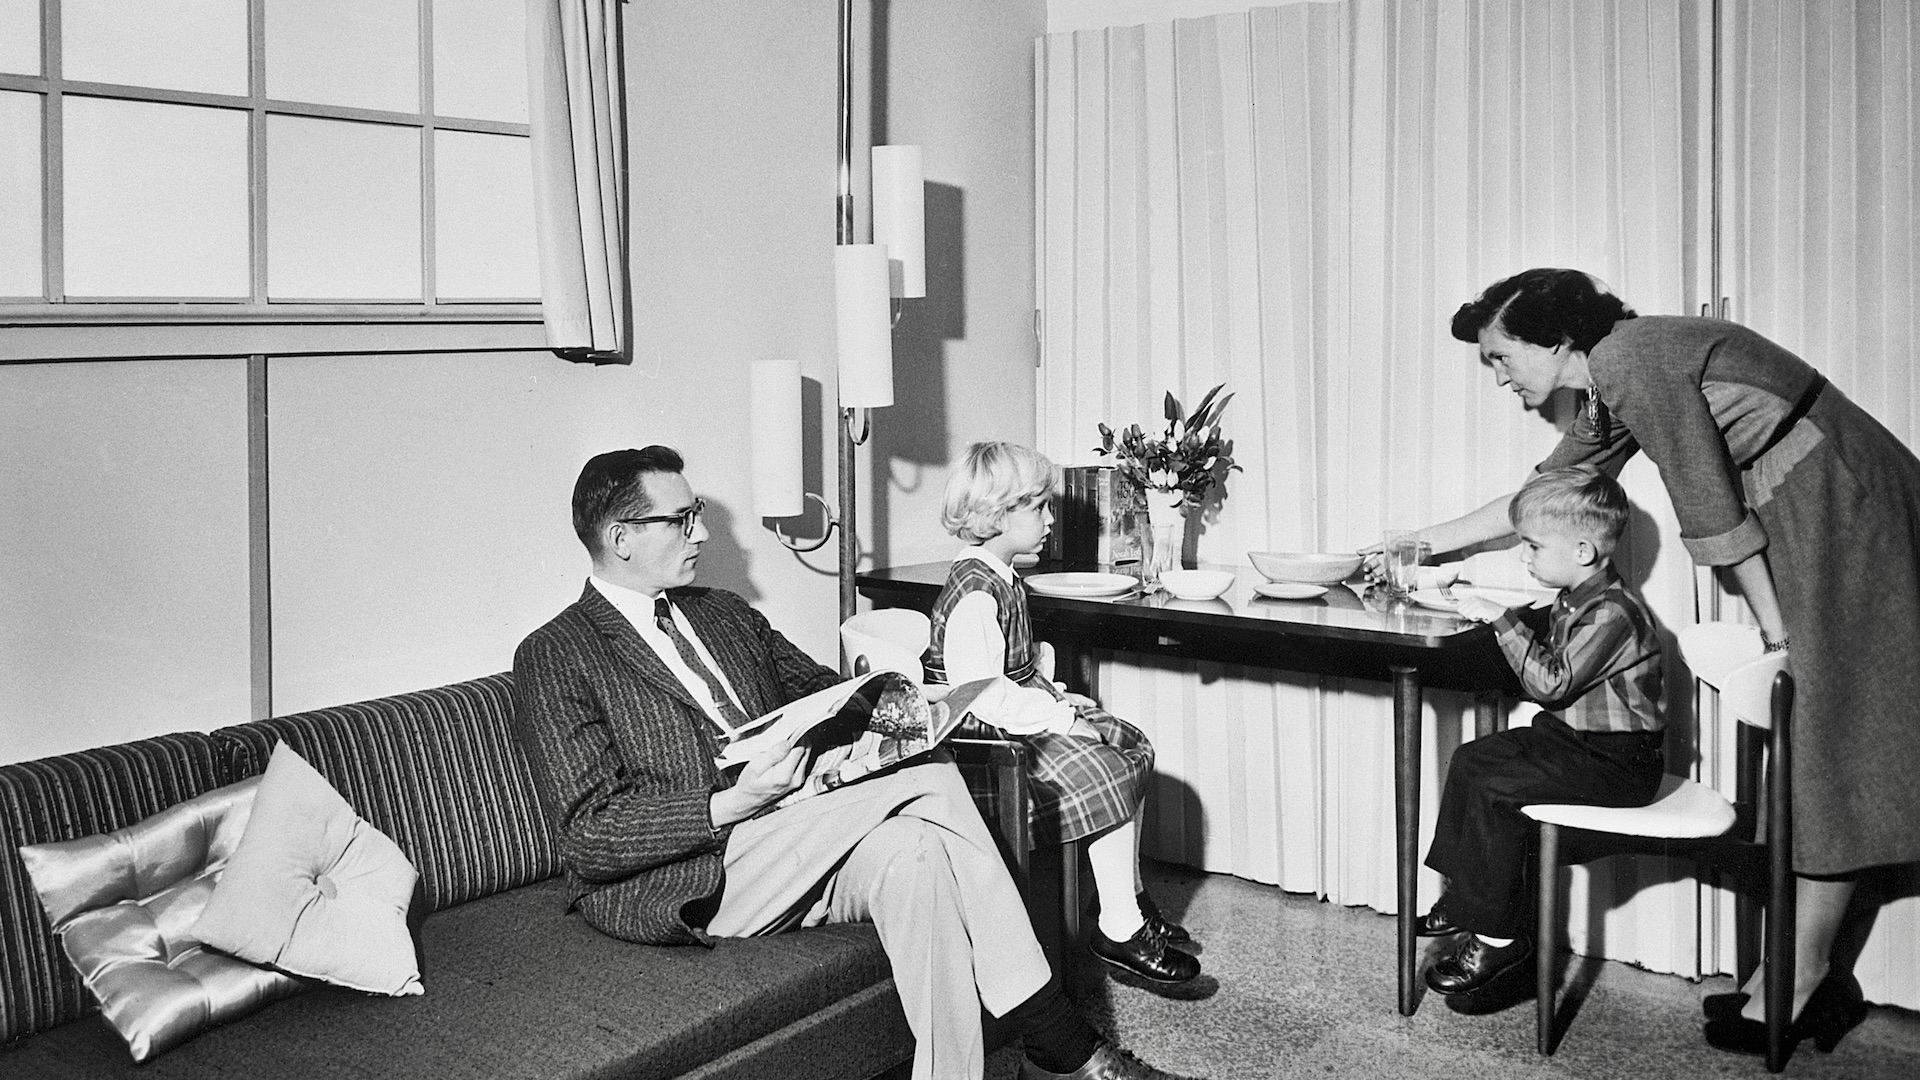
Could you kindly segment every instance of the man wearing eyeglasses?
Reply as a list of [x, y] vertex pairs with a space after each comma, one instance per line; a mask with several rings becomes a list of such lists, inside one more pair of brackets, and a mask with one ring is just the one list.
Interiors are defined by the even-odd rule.
[[574, 529], [592, 557], [592, 573], [579, 601], [525, 639], [514, 657], [516, 724], [545, 807], [555, 820], [573, 908], [609, 936], [652, 944], [695, 944], [836, 922], [873, 921], [888, 952], [909, 1025], [916, 1036], [914, 1079], [981, 1076], [984, 1064], [979, 1007], [1014, 1019], [1025, 1040], [1025, 1076], [1177, 1080], [1099, 1038], [1060, 992], [1033, 934], [1022, 901], [956, 769], [945, 760], [903, 768], [781, 808], [772, 806], [803, 780], [803, 749], [775, 750], [734, 772], [720, 773], [714, 758], [730, 735], [749, 720], [839, 681], [839, 675], [796, 648], [733, 592], [692, 586], [706, 532], [680, 456], [664, 446], [600, 454], [584, 466], [571, 500]]

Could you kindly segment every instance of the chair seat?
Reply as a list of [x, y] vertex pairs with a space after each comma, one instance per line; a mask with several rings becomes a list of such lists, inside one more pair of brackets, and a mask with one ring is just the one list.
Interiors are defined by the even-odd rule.
[[1702, 838], [1720, 835], [1733, 826], [1737, 817], [1733, 806], [1713, 788], [1684, 777], [1664, 776], [1655, 799], [1645, 807], [1609, 807], [1574, 804], [1539, 804], [1523, 807], [1521, 812], [1535, 821], [1565, 827], [1622, 835], [1658, 838]]

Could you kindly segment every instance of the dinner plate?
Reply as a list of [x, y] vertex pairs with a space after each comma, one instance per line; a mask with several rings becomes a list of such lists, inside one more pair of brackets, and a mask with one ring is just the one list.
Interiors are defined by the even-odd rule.
[[1276, 599], [1308, 599], [1320, 597], [1328, 591], [1326, 586], [1289, 582], [1273, 582], [1262, 581], [1253, 584], [1253, 590], [1260, 596]]
[[1477, 596], [1509, 608], [1520, 607], [1539, 607], [1551, 604], [1555, 594], [1551, 590], [1540, 589], [1502, 588], [1467, 584], [1456, 584], [1450, 589], [1454, 597]]
[[1024, 580], [1035, 591], [1049, 596], [1090, 598], [1114, 596], [1137, 587], [1140, 580], [1129, 575], [1093, 572], [1059, 572], [1027, 576]]
[[1454, 585], [1450, 590], [1434, 589], [1416, 589], [1408, 596], [1417, 606], [1457, 614], [1460, 600], [1470, 596], [1476, 596], [1508, 608], [1539, 606], [1552, 602], [1552, 594], [1544, 590], [1505, 589], [1467, 585]]
[[1438, 589], [1416, 589], [1409, 594], [1409, 599], [1418, 606], [1451, 614], [1458, 613], [1458, 600]]

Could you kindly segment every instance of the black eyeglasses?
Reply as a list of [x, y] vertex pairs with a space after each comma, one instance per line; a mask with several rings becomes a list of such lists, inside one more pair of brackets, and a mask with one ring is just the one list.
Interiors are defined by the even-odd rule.
[[614, 519], [622, 524], [641, 525], [655, 523], [677, 523], [685, 538], [690, 539], [698, 525], [700, 516], [706, 507], [704, 498], [696, 498], [691, 507], [684, 511], [676, 514]]

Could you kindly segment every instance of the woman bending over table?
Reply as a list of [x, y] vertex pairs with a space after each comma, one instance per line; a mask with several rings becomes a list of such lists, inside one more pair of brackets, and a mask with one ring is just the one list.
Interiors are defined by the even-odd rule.
[[[1480, 360], [1532, 410], [1562, 387], [1585, 392], [1587, 405], [1538, 471], [1592, 464], [1614, 476], [1634, 453], [1644, 451], [1660, 471], [1691, 559], [1729, 575], [1757, 618], [1768, 650], [1789, 649], [1797, 690], [1792, 740], [1797, 942], [1791, 1037], [1842, 1032], [1862, 1015], [1859, 987], [1848, 973], [1830, 971], [1832, 946], [1861, 871], [1920, 860], [1920, 509], [1920, 460], [1889, 431], [1797, 356], [1744, 326], [1706, 318], [1637, 315], [1589, 274], [1565, 269], [1532, 269], [1497, 282], [1455, 313], [1452, 336], [1478, 345]], [[1740, 994], [1708, 1000], [1707, 1040], [1722, 1049], [1759, 1053], [1764, 1045], [1762, 971], [1756, 971]], [[1510, 535], [1507, 493], [1467, 515], [1420, 530], [1421, 539], [1440, 552]]]

